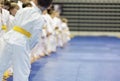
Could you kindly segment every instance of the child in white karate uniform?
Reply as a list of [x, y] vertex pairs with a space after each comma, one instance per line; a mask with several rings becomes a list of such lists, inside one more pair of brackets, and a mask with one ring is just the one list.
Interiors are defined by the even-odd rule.
[[46, 22], [47, 30], [47, 43], [46, 41], [47, 45], [46, 43], [47, 47], [47, 51], [46, 55], [48, 55], [52, 53], [50, 52], [55, 52], [56, 50], [56, 39], [54, 35], [55, 35], [54, 27], [55, 28], [54, 22], [50, 14], [47, 13], [44, 15], [43, 16], [47, 23]]
[[54, 19], [53, 19], [57, 28], [56, 31], [57, 43], [58, 48], [59, 47], [63, 47], [62, 34], [62, 22], [60, 18], [60, 14], [57, 10], [55, 13], [56, 18], [55, 16]]
[[10, 22], [11, 24], [10, 20], [10, 16], [9, 11], [6, 10], [1, 7], [4, 5], [1, 5], [5, 2], [3, 1], [2, 3], [2, 0], [0, 2], [1, 3], [0, 6], [0, 37], [4, 35], [2, 34], [5, 34], [8, 30], [10, 26]]
[[53, 0], [35, 0], [34, 5], [35, 3], [36, 7], [28, 8], [23, 9], [18, 12], [15, 17], [15, 23], [13, 29], [6, 33], [0, 39], [0, 71], [0, 81], [2, 81], [2, 77], [4, 72], [11, 66], [11, 61], [13, 65], [13, 81], [29, 81], [28, 78], [29, 77], [31, 64], [30, 63], [30, 50], [34, 48], [34, 46], [38, 43], [39, 39], [39, 35], [41, 32], [41, 30], [45, 22], [44, 21], [41, 14], [42, 14], [42, 11], [48, 8], [50, 5], [52, 1]]
[[70, 32], [68, 26], [67, 22], [68, 24], [68, 20], [66, 18], [62, 18], [62, 39], [64, 46], [69, 40], [70, 42]]

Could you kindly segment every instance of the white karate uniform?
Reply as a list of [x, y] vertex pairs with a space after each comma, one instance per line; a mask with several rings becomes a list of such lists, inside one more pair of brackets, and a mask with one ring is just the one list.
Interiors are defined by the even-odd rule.
[[[4, 9], [2, 9], [2, 13], [0, 13], [0, 37], [6, 32], [7, 32], [8, 29], [9, 30], [11, 24], [10, 19], [10, 15], [8, 11]], [[7, 30], [2, 29], [2, 26], [4, 26], [8, 28], [6, 29]]]
[[[41, 37], [42, 35], [40, 33], [39, 38], [39, 42], [35, 45], [33, 49], [31, 49], [31, 58], [36, 57], [37, 57], [43, 52], [43, 48], [42, 43], [43, 41]], [[34, 7], [36, 6], [33, 1], [31, 1], [29, 2], [33, 5], [31, 6]], [[33, 43], [30, 43], [34, 45], [34, 41]], [[41, 31], [41, 33], [42, 33], [42, 32]], [[34, 39], [35, 39], [35, 38], [34, 37]]]
[[32, 50], [31, 53], [31, 59], [33, 57], [37, 57], [42, 53], [43, 49], [41, 42], [42, 44], [42, 39], [40, 35], [39, 40], [40, 40], [35, 46]]
[[48, 38], [47, 47], [47, 51], [50, 52], [55, 52], [56, 50], [56, 41], [54, 28], [55, 28], [54, 22], [52, 18], [51, 18], [49, 14], [47, 14], [43, 15], [43, 16], [47, 23], [46, 22], [47, 28], [47, 32], [51, 33], [51, 35], [46, 38]]
[[32, 57], [36, 57], [43, 56], [43, 54], [47, 53], [45, 51], [46, 44], [45, 46], [46, 40], [46, 33], [44, 29], [42, 29], [42, 33], [39, 38], [39, 41], [35, 47], [33, 48], [31, 52], [32, 56]]
[[8, 25], [10, 25], [8, 29], [9, 30], [11, 30], [13, 28], [14, 24], [15, 17], [11, 15], [10, 16], [10, 24]]
[[49, 48], [47, 46], [48, 42], [47, 31], [47, 27], [45, 23], [44, 27], [45, 26], [42, 30], [42, 45], [40, 45], [44, 47], [42, 47], [43, 49], [43, 53], [45, 54], [41, 55], [42, 56], [46, 54], [48, 54], [47, 48]]
[[70, 32], [67, 24], [66, 23], [62, 23], [62, 31], [63, 29], [62, 34], [62, 40], [65, 45], [70, 39]]
[[14, 26], [18, 26], [31, 33], [32, 37], [29, 38], [21, 33], [17, 31], [13, 30], [13, 29], [6, 33], [0, 40], [0, 81], [2, 81], [2, 77], [4, 72], [10, 67], [12, 61], [13, 66], [13, 70], [14, 72], [13, 77], [13, 81], [28, 81], [28, 76], [29, 78], [31, 64], [30, 63], [30, 51], [35, 45], [38, 41], [38, 39], [36, 39], [40, 36], [38, 36], [40, 33], [42, 27], [44, 23], [44, 21], [41, 15], [42, 14], [41, 10], [37, 7], [34, 7], [30, 8], [26, 8], [19, 11], [18, 12], [15, 17], [15, 22]]
[[22, 8], [23, 3], [20, 1], [18, 1], [17, 5], [18, 5], [21, 10]]
[[58, 31], [55, 32], [57, 32], [56, 36], [57, 34], [57, 46], [63, 47], [63, 43], [62, 39], [63, 41], [62, 36], [62, 21], [60, 20], [61, 19], [56, 17], [52, 20], [54, 20], [56, 27], [58, 27]]

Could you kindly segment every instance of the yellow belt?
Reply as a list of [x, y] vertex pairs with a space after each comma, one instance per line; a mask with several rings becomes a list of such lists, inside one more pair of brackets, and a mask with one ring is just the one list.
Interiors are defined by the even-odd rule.
[[7, 26], [6, 25], [2, 25], [2, 30], [8, 31], [7, 30]]
[[13, 30], [18, 32], [28, 37], [29, 39], [31, 37], [31, 33], [22, 28], [18, 26], [14, 26], [13, 29]]

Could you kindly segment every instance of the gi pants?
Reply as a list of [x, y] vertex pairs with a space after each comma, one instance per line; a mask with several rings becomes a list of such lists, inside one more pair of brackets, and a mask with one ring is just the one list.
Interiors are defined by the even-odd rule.
[[1, 39], [0, 37], [0, 81], [2, 81], [2, 78], [5, 71], [12, 65], [13, 65], [13, 81], [28, 81], [28, 79], [30, 72], [30, 65], [31, 67], [30, 60], [30, 56], [27, 49], [27, 46], [22, 45], [24, 46], [22, 46], [10, 43], [5, 39], [4, 38], [3, 36]]

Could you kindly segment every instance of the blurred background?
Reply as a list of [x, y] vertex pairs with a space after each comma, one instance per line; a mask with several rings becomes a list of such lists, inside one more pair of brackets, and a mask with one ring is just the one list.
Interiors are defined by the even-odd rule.
[[[72, 35], [106, 35], [119, 36], [120, 26], [119, 28], [120, 24], [120, 0], [54, 0], [53, 4], [54, 4], [55, 9], [59, 10], [61, 12], [61, 16], [62, 16], [68, 19], [69, 20], [68, 23], [69, 27], [71, 31]], [[13, 0], [16, 1], [17, 3], [17, 0]]]
[[67, 19], [68, 17], [69, 22], [69, 26], [71, 31], [74, 31], [73, 34], [86, 35], [116, 35], [118, 36], [119, 35], [120, 27], [119, 28], [120, 24], [120, 0], [54, 0], [54, 4], [56, 4], [60, 5], [62, 13], [61, 14], [61, 15], [66, 17]]

